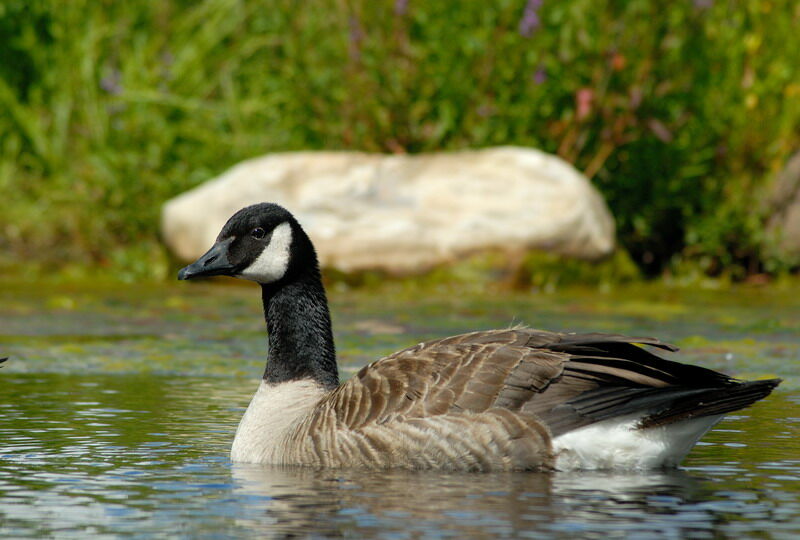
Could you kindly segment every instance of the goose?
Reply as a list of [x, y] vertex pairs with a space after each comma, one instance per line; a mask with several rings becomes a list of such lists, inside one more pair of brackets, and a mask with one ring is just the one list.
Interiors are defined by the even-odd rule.
[[601, 469], [645, 469], [677, 466], [695, 443], [726, 414], [743, 408], [767, 396], [780, 383], [780, 379], [741, 381], [712, 370], [667, 359], [654, 352], [678, 349], [657, 339], [598, 333], [559, 333], [522, 327], [479, 331], [423, 342], [370, 363], [340, 385], [328, 305], [314, 246], [293, 214], [275, 203], [262, 203], [240, 209], [224, 225], [213, 246], [195, 262], [178, 271], [178, 280], [225, 275], [260, 283], [268, 336], [268, 357], [263, 377], [236, 430], [230, 454], [232, 462], [335, 468], [391, 468], [478, 471]]

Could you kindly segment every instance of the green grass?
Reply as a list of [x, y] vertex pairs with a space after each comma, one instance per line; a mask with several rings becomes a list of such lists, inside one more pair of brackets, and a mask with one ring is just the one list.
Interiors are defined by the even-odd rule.
[[791, 0], [744, 0], [668, 3], [649, 1], [544, 0], [536, 12], [541, 26], [522, 28], [526, 0], [487, 2], [351, 2], [274, 0], [269, 2], [225, 0], [144, 2], [5, 0], [0, 9], [0, 196], [5, 203], [0, 218], [0, 265], [84, 273], [86, 265], [132, 279], [167, 276], [174, 265], [158, 240], [160, 204], [242, 160], [265, 152], [306, 149], [353, 149], [381, 152], [422, 152], [506, 144], [531, 145], [560, 155], [588, 174], [605, 195], [618, 221], [620, 241], [638, 267], [648, 274], [688, 268], [740, 278], [748, 273], [786, 269], [796, 262], [773, 257], [763, 230], [765, 196], [774, 174], [800, 145], [800, 38], [800, 5]]

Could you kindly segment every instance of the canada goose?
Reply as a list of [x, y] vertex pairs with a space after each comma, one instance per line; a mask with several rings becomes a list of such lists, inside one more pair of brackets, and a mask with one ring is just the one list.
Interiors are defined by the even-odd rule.
[[648, 468], [677, 465], [697, 440], [727, 413], [743, 408], [768, 395], [780, 379], [743, 382], [711, 370], [667, 360], [635, 344], [671, 351], [677, 348], [652, 338], [633, 338], [620, 335], [558, 333], [522, 328], [481, 331], [421, 343], [369, 364], [340, 386], [329, 312], [314, 246], [295, 218], [280, 205], [264, 203], [243, 208], [228, 219], [211, 250], [179, 272], [178, 279], [225, 275], [251, 280], [260, 284], [269, 340], [268, 359], [263, 379], [238, 426], [231, 450], [232, 461], [306, 466], [432, 469], [482, 471], [623, 468]]

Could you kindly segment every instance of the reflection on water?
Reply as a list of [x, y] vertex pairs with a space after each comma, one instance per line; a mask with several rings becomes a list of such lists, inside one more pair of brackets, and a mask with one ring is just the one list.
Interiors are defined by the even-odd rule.
[[379, 472], [347, 471], [335, 473], [320, 471], [235, 464], [233, 474], [237, 494], [262, 499], [262, 513], [237, 522], [248, 530], [272, 534], [322, 534], [335, 537], [357, 529], [359, 536], [394, 536], [399, 532], [414, 537], [429, 534], [456, 538], [469, 536], [540, 537], [578, 534], [582, 537], [620, 536], [715, 537], [736, 533], [744, 535], [757, 533], [767, 528], [778, 538], [783, 531], [787, 536], [800, 531], [797, 493], [792, 496], [792, 503], [782, 507], [748, 491], [705, 493], [707, 480], [679, 471], [621, 474], [534, 473], [452, 474], [399, 471]]
[[226, 456], [235, 426], [254, 383], [244, 379], [135, 375], [6, 374], [0, 386], [0, 532], [4, 537], [132, 535], [231, 536], [422, 537], [579, 537], [629, 536], [708, 537], [757, 535], [768, 529], [773, 537], [792, 537], [800, 531], [800, 415], [787, 417], [786, 411], [797, 411], [797, 401], [780, 394], [743, 416], [721, 423], [690, 456], [685, 470], [644, 473], [528, 473], [462, 474], [397, 471], [338, 471], [231, 464]]
[[301, 531], [334, 534], [350, 528], [355, 523], [363, 534], [374, 535], [390, 531], [403, 531], [413, 537], [435, 531], [442, 536], [465, 537], [480, 531], [484, 535], [515, 537], [574, 531], [600, 531], [604, 529], [659, 532], [666, 525], [676, 530], [709, 528], [710, 524], [664, 523], [647, 512], [651, 500], [685, 500], [697, 482], [682, 472], [622, 475], [599, 475], [595, 473], [585, 476], [539, 473], [453, 474], [399, 471], [380, 472], [346, 471], [333, 474], [320, 471], [244, 465], [234, 465], [233, 474], [238, 493], [265, 497], [264, 514], [258, 519], [247, 522], [248, 529], [287, 533]]
[[415, 536], [430, 531], [461, 537], [480, 529], [486, 533], [514, 535], [530, 528], [525, 521], [533, 519], [545, 519], [550, 512], [550, 476], [544, 474], [488, 475], [452, 474], [399, 471], [370, 472], [358, 471], [325, 472], [305, 469], [268, 467], [238, 464], [233, 467], [233, 476], [239, 494], [269, 496], [269, 502], [264, 505], [264, 520], [249, 521], [248, 527], [288, 533], [294, 531], [322, 532], [330, 535], [356, 525], [364, 534], [372, 536], [384, 531], [404, 531]]

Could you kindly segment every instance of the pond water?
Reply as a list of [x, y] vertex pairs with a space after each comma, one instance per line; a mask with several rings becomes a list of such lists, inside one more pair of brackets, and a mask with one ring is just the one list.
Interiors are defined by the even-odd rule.
[[644, 286], [607, 293], [573, 290], [550, 294], [444, 290], [420, 292], [397, 284], [370, 291], [333, 290], [332, 311], [344, 377], [372, 359], [421, 340], [463, 331], [522, 323], [553, 330], [594, 330], [658, 336], [682, 346], [682, 358], [745, 378], [779, 376], [786, 380], [768, 399], [721, 422], [696, 446], [679, 470], [623, 473], [570, 473], [448, 474], [398, 471], [380, 472], [291, 469], [231, 464], [227, 455], [235, 428], [263, 369], [265, 338], [257, 288], [208, 284], [133, 286], [113, 285], [56, 285], [4, 282], [0, 284], [0, 356], [11, 356], [0, 372], [0, 537], [193, 537], [286, 536], [407, 538], [412, 537], [668, 537], [681, 538], [756, 537], [797, 538], [800, 528], [800, 300], [788, 288], [703, 291]]

